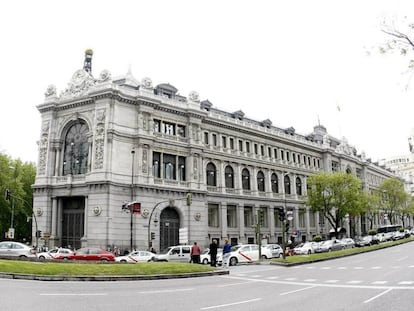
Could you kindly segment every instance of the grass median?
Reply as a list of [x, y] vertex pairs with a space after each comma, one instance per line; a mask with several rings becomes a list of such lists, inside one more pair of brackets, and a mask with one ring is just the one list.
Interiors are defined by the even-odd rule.
[[0, 260], [0, 273], [33, 274], [37, 275], [52, 276], [120, 276], [143, 275], [178, 274], [206, 272], [214, 271], [216, 269], [208, 265], [182, 263], [160, 262], [148, 262], [126, 264], [116, 263], [82, 263], [72, 262], [68, 263], [58, 262], [38, 262], [14, 260]]
[[362, 247], [358, 247], [336, 251], [322, 253], [318, 253], [307, 255], [302, 255], [286, 256], [286, 259], [280, 258], [274, 260], [275, 262], [287, 265], [291, 265], [302, 264], [320, 261], [348, 256], [381, 249], [398, 245], [405, 243], [414, 241], [414, 237], [411, 237], [403, 239], [397, 241], [385, 242], [379, 244], [368, 246]]

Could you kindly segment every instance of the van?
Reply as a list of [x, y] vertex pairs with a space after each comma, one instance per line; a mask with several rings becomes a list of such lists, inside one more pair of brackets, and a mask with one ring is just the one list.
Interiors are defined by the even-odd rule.
[[190, 262], [191, 256], [191, 245], [180, 245], [176, 246], [172, 246], [168, 247], [155, 256], [155, 261], [164, 261], [168, 262], [169, 261]]

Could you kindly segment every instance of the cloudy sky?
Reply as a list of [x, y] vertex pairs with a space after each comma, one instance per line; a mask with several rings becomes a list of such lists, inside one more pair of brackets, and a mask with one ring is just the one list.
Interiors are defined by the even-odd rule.
[[0, 1], [1, 48], [0, 53], [0, 152], [24, 161], [37, 162], [37, 143], [40, 133], [40, 115], [36, 107], [43, 102], [46, 89], [49, 84], [55, 84], [59, 93], [65, 89], [74, 72], [82, 67], [85, 48], [94, 49], [92, 70], [95, 77], [106, 68], [115, 76], [125, 74], [129, 67], [137, 80], [150, 76], [154, 84], [171, 83], [185, 96], [195, 89], [203, 100], [208, 99], [215, 107], [231, 112], [242, 110], [247, 117], [260, 121], [269, 118], [275, 126], [285, 128], [293, 126], [299, 134], [309, 134], [319, 122], [326, 127], [330, 134], [339, 138], [345, 137], [349, 143], [374, 160], [387, 157], [409, 154], [408, 139], [414, 126], [414, 88], [406, 71], [408, 59], [397, 55], [379, 55], [376, 48], [388, 39], [380, 30], [383, 19], [399, 21], [406, 17], [413, 22], [406, 12], [414, 12], [414, 1], [350, 0], [346, 1], [318, 0], [277, 1], [211, 0], [207, 1], [185, 0], [49, 1]]

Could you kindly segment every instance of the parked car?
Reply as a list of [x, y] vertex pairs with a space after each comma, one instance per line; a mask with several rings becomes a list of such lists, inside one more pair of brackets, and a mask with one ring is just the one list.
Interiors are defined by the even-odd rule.
[[328, 252], [332, 251], [341, 250], [345, 248], [344, 246], [339, 240], [335, 239], [333, 240], [328, 240], [321, 242], [317, 248], [315, 249], [315, 253]]
[[49, 260], [60, 260], [70, 256], [74, 252], [70, 249], [64, 248], [57, 248], [50, 250], [51, 251], [37, 253], [37, 257], [40, 261]]
[[[200, 262], [203, 264], [210, 264], [211, 261], [209, 252], [209, 248], [206, 248], [201, 254], [200, 258]], [[222, 263], [222, 254], [223, 250], [222, 248], [218, 248], [217, 250], [217, 254], [216, 259], [218, 265], [221, 265]]]
[[355, 245], [356, 247], [360, 247], [369, 246], [373, 244], [378, 244], [374, 241], [378, 241], [372, 237], [374, 236], [364, 236], [362, 237], [356, 237], [355, 240]]
[[147, 262], [154, 261], [155, 259], [156, 254], [153, 253], [148, 251], [133, 251], [128, 254], [123, 256], [119, 256], [115, 257], [115, 262], [128, 263]]
[[302, 255], [308, 255], [314, 253], [315, 253], [315, 249], [318, 247], [318, 243], [314, 242], [306, 242], [300, 244], [294, 248], [295, 254]]
[[173, 261], [190, 262], [191, 256], [191, 245], [179, 245], [177, 246], [172, 246], [168, 247], [155, 256], [155, 261]]
[[81, 248], [77, 250], [69, 256], [62, 258], [64, 260], [84, 260], [103, 261], [115, 261], [115, 255], [112, 253], [99, 248], [91, 248], [85, 247], [87, 248]]
[[354, 248], [355, 246], [355, 241], [351, 238], [344, 238], [339, 241], [343, 244], [344, 248]]
[[[229, 264], [233, 266], [243, 262], [248, 263], [259, 260], [259, 246], [255, 244], [246, 244], [244, 245], [237, 245], [232, 247], [232, 251], [230, 253], [229, 260]], [[261, 255], [262, 259], [268, 259], [272, 258], [272, 253], [268, 248], [262, 247], [261, 250]]]
[[281, 256], [283, 252], [282, 247], [278, 244], [268, 244], [263, 246], [263, 247], [269, 249], [271, 251], [272, 257], [273, 258], [279, 258]]
[[19, 242], [9, 241], [2, 241], [4, 242], [0, 242], [0, 256], [10, 256], [22, 258], [35, 258], [36, 256], [36, 250], [33, 248], [25, 244]]
[[397, 231], [395, 231], [393, 236], [392, 239], [393, 240], [395, 241], [396, 240], [404, 239], [406, 236], [404, 230], [403, 232]]

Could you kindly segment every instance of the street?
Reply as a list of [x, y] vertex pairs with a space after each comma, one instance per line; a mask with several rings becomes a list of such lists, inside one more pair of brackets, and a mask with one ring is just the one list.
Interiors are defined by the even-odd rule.
[[0, 279], [1, 311], [35, 310], [49, 311], [82, 310], [196, 310], [273, 310], [277, 309], [296, 310], [377, 310], [412, 310], [414, 302], [414, 243], [408, 243], [399, 246], [345, 258], [287, 268], [274, 265], [247, 265], [230, 267], [230, 275], [223, 276], [146, 281], [114, 282], [49, 282]]

